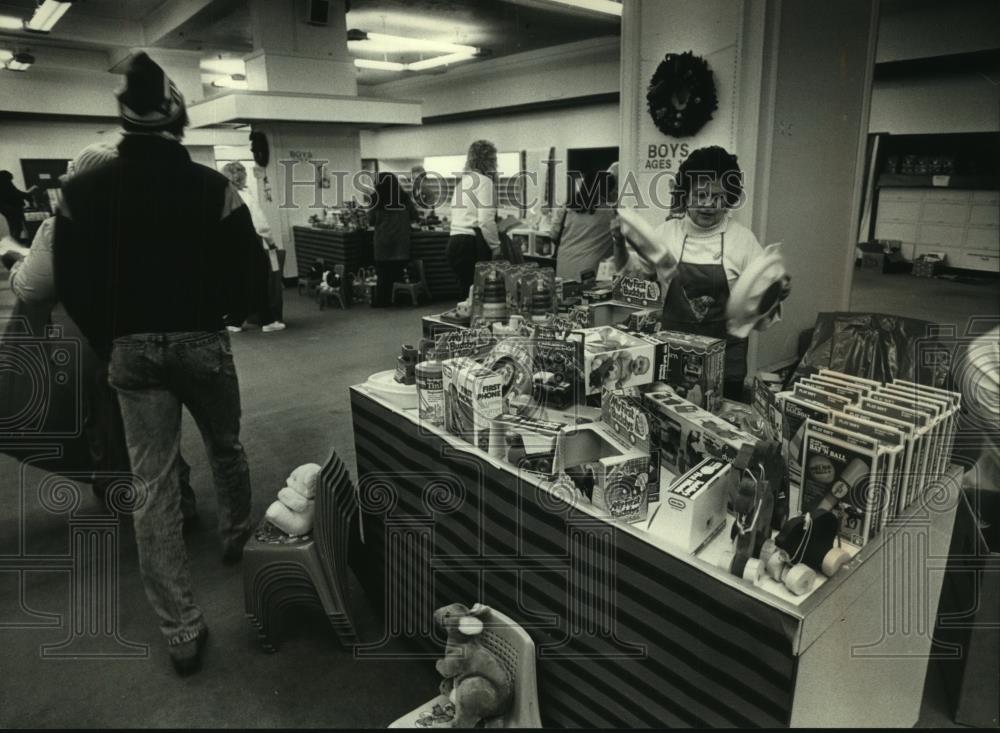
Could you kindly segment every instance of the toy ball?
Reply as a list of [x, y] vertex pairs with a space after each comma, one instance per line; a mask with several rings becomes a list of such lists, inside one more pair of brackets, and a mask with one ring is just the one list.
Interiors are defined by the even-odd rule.
[[824, 485], [829, 485], [833, 483], [836, 473], [835, 469], [831, 461], [827, 457], [817, 455], [810, 458], [807, 468], [808, 474], [810, 478]]

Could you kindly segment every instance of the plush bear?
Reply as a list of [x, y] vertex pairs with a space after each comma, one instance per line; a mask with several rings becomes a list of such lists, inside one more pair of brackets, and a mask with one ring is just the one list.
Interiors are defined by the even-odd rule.
[[504, 715], [510, 707], [513, 699], [513, 685], [499, 659], [481, 644], [479, 637], [484, 628], [484, 621], [490, 618], [491, 608], [476, 603], [471, 609], [457, 603], [439, 608], [434, 615], [435, 620], [447, 633], [445, 656], [436, 662], [436, 669], [444, 678], [440, 686], [441, 693], [449, 697], [455, 708], [455, 716], [451, 723], [453, 728], [473, 728], [482, 720]]

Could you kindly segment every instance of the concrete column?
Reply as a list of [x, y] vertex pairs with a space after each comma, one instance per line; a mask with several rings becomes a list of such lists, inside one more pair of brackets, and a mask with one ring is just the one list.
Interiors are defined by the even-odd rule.
[[[861, 191], [860, 185], [879, 5], [863, 0], [826, 3], [819, 0], [670, 0], [625, 0], [622, 29], [621, 172], [632, 173], [643, 197], [655, 205], [643, 213], [651, 223], [661, 223], [668, 212], [654, 204], [669, 202], [670, 177], [690, 151], [708, 145], [720, 145], [737, 155], [745, 177], [748, 204], [735, 213], [736, 220], [752, 229], [763, 245], [782, 240], [795, 291], [785, 307], [781, 323], [751, 341], [750, 368], [769, 366], [794, 355], [799, 331], [812, 326], [819, 311], [847, 309]], [[714, 74], [719, 106], [712, 119], [692, 137], [676, 138], [661, 134], [649, 116], [645, 94], [655, 69], [665, 54], [690, 51], [706, 60]]]
[[255, 90], [355, 96], [357, 92], [356, 70], [348, 53], [346, 35], [346, 13], [344, 0], [333, 0], [330, 4], [329, 25], [315, 26], [306, 22], [306, 2], [274, 2], [270, 0], [252, 0], [249, 4], [255, 51], [246, 58], [247, 81], [249, 88]]

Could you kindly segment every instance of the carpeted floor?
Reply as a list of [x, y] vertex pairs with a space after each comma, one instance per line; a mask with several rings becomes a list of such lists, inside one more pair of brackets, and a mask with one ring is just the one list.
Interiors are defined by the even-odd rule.
[[[203, 607], [212, 632], [202, 672], [185, 680], [175, 677], [138, 577], [134, 541], [127, 520], [121, 527], [118, 601], [121, 643], [146, 646], [138, 658], [66, 658], [42, 656], [45, 645], [57, 645], [69, 635], [64, 623], [72, 599], [66, 569], [25, 572], [23, 594], [17, 586], [14, 555], [31, 555], [41, 567], [68, 553], [69, 521], [66, 513], [54, 514], [39, 505], [37, 489], [45, 474], [33, 469], [20, 470], [13, 459], [0, 455], [0, 656], [0, 727], [381, 727], [435, 694], [438, 678], [430, 661], [404, 658], [407, 648], [391, 647], [400, 657], [358, 660], [341, 648], [323, 619], [303, 613], [287, 621], [282, 648], [274, 656], [262, 653], [244, 616], [240, 568], [222, 567], [214, 531], [215, 505], [204, 453], [192, 421], [185, 415], [183, 452], [193, 468], [193, 482], [199, 495], [202, 527], [188, 539], [196, 597]], [[289, 289], [286, 293], [286, 331], [270, 335], [251, 330], [233, 337], [243, 396], [243, 438], [251, 462], [255, 512], [261, 514], [293, 467], [306, 462], [321, 462], [334, 447], [354, 470], [354, 452], [347, 387], [382, 369], [392, 368], [401, 344], [419, 338], [419, 314], [441, 310], [435, 307], [317, 311], [315, 304]], [[964, 290], [969, 299], [958, 306], [954, 292], [939, 299], [932, 295], [939, 285], [898, 281], [900, 293], [888, 297], [881, 276], [861, 277], [856, 280], [855, 307], [927, 317], [927, 306], [965, 309], [964, 317], [990, 307], [989, 289]], [[949, 725], [951, 719], [933, 666], [928, 679], [921, 725]], [[353, 604], [365, 640], [380, 638], [377, 616], [354, 585]], [[0, 317], [9, 309], [11, 293], [0, 281]], [[93, 504], [88, 488], [83, 488], [82, 514]]]

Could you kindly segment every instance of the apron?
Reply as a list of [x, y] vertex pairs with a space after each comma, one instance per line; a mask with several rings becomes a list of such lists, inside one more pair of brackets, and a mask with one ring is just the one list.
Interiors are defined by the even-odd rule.
[[662, 325], [665, 330], [672, 330], [725, 340], [727, 345], [725, 356], [725, 380], [743, 380], [747, 372], [746, 360], [748, 340], [733, 337], [728, 334], [726, 326], [726, 309], [730, 294], [724, 263], [725, 245], [725, 234], [721, 233], [719, 264], [693, 264], [684, 262], [683, 257], [687, 239], [685, 234], [675, 276], [668, 289], [664, 302]]

